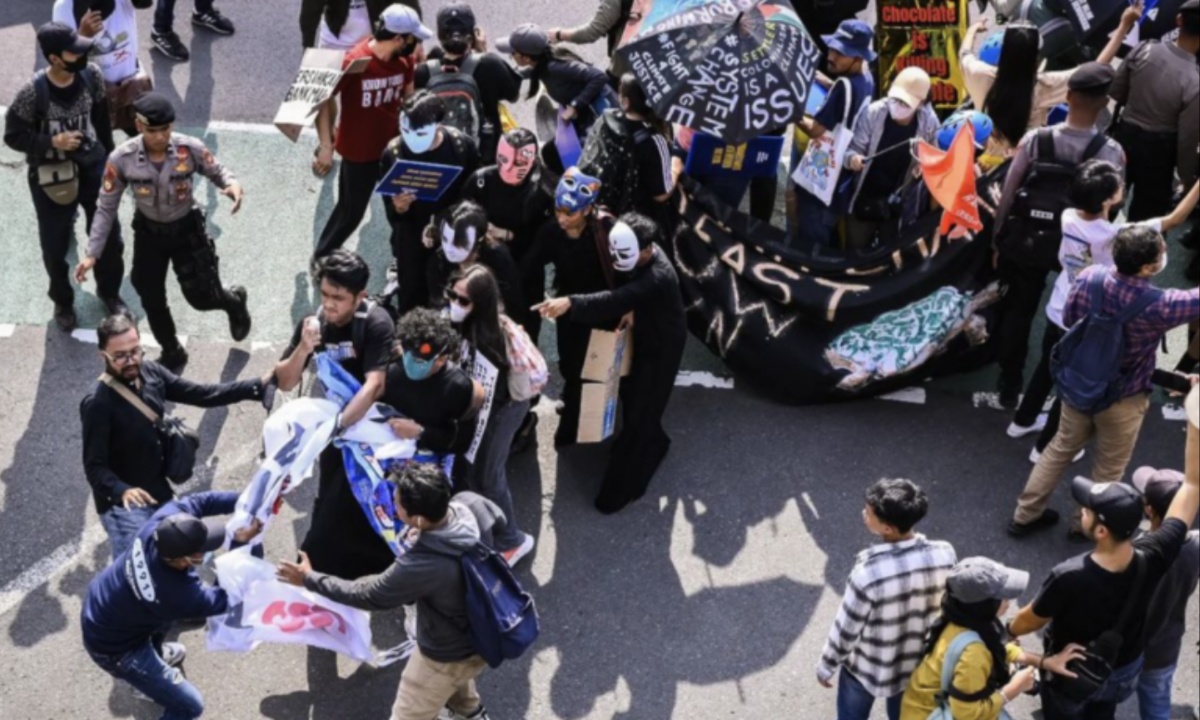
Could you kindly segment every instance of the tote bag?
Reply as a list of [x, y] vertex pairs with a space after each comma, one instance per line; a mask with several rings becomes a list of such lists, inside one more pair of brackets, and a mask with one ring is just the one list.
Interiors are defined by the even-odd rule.
[[819, 138], [811, 139], [799, 164], [792, 176], [794, 182], [827, 205], [830, 205], [836, 190], [847, 150], [853, 138], [852, 91], [847, 81], [845, 88], [845, 109], [843, 122]]

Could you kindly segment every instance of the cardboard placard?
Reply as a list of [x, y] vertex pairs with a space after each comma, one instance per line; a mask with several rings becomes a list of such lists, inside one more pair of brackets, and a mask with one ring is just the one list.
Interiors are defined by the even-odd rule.
[[608, 439], [614, 433], [621, 377], [629, 374], [632, 357], [631, 335], [627, 329], [616, 333], [593, 330], [590, 341], [582, 378], [586, 381], [582, 387], [580, 417], [577, 438], [578, 443], [597, 443]]
[[968, 26], [969, 0], [881, 0], [878, 4], [878, 20], [876, 27], [879, 72], [878, 87], [889, 88], [896, 75], [907, 67], [914, 66], [926, 70], [932, 81], [929, 100], [938, 112], [947, 114], [957, 109], [965, 96], [965, 86], [959, 61], [960, 47]]
[[480, 383], [485, 391], [485, 400], [478, 414], [475, 433], [472, 443], [464, 456], [467, 461], [473, 464], [487, 428], [495, 395], [496, 386], [499, 376], [499, 369], [480, 352], [476, 350], [472, 367], [472, 379]]
[[276, 114], [273, 124], [295, 143], [303, 129], [312, 125], [315, 119], [316, 108], [331, 97], [344, 75], [361, 74], [370, 63], [370, 58], [359, 58], [343, 69], [345, 52], [336, 50], [314, 48], [305, 50], [300, 68]]
[[442, 197], [462, 172], [461, 167], [401, 160], [397, 160], [389, 171], [380, 181], [375, 189], [375, 193], [386, 196], [393, 196], [405, 193], [410, 193], [416, 196], [417, 200], [427, 202], [435, 202]]

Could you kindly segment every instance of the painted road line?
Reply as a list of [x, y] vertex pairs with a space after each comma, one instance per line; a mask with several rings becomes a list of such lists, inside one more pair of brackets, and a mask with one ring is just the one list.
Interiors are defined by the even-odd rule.
[[[222, 121], [210, 121], [205, 128], [208, 133], [225, 132], [240, 132], [262, 134], [277, 135], [282, 138], [286, 137], [276, 126], [269, 124], [263, 124]], [[315, 138], [317, 133], [312, 127], [303, 129], [300, 136]]]
[[675, 382], [675, 387], [700, 387], [710, 389], [719, 389], [732, 390], [735, 386], [733, 378], [725, 378], [717, 376], [710, 372], [696, 371], [680, 371]]
[[81, 559], [91, 554], [95, 548], [107, 539], [99, 523], [88, 525], [81, 537], [59, 547], [30, 567], [16, 578], [0, 589], [0, 617], [20, 603], [29, 594], [46, 583]]
[[[71, 332], [72, 338], [78, 341], [89, 344], [98, 344], [98, 338], [97, 331], [94, 329], [76, 329]], [[142, 339], [141, 343], [144, 347], [154, 349], [162, 349], [151, 333], [142, 333], [139, 327], [139, 333]], [[179, 342], [182, 347], [186, 348], [188, 343], [188, 335], [178, 335], [177, 337]]]
[[7, 338], [11, 337], [14, 333], [16, 328], [16, 324], [0, 323], [0, 338]]
[[926, 404], [927, 400], [927, 396], [926, 389], [922, 387], [909, 387], [876, 397], [880, 400], [922, 405]]
[[1168, 421], [1183, 422], [1187, 422], [1187, 416], [1186, 409], [1181, 405], [1171, 404], [1167, 404], [1162, 407], [1162, 412], [1164, 419]]

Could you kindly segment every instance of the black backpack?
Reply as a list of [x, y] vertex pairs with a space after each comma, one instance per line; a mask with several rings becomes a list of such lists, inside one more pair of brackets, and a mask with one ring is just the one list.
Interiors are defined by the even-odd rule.
[[599, 178], [602, 184], [597, 203], [617, 216], [634, 208], [634, 200], [638, 197], [639, 171], [636, 155], [637, 145], [650, 137], [651, 131], [642, 125], [632, 133], [627, 132], [619, 110], [614, 109], [604, 112], [589, 132], [579, 162], [579, 167], [585, 174]]
[[1053, 128], [1043, 128], [1037, 131], [1037, 157], [1030, 172], [1016, 195], [997, 242], [997, 248], [1003, 255], [1020, 264], [1049, 272], [1061, 271], [1058, 256], [1062, 240], [1061, 218], [1064, 211], [1070, 206], [1069, 191], [1078, 167], [1083, 163], [1095, 157], [1105, 146], [1107, 138], [1098, 132], [1088, 145], [1079, 161], [1070, 163], [1056, 157]]
[[495, 128], [490, 128], [486, 118], [479, 88], [473, 74], [480, 61], [480, 56], [474, 52], [465, 57], [457, 68], [449, 69], [439, 60], [431, 60], [427, 62], [430, 75], [426, 89], [442, 99], [447, 109], [443, 124], [457, 129], [478, 142], [482, 135], [492, 135]]

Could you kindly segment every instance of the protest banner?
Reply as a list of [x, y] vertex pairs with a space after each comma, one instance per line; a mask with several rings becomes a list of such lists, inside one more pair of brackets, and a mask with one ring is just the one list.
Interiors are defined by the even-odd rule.
[[896, 74], [910, 66], [919, 67], [928, 73], [932, 81], [929, 101], [941, 113], [951, 113], [961, 104], [966, 93], [959, 60], [961, 44], [968, 26], [969, 0], [879, 0], [876, 29], [878, 54], [878, 88], [889, 88]]
[[419, 201], [436, 202], [449, 188], [461, 172], [463, 168], [436, 164], [398, 160], [375, 188], [375, 193], [385, 196], [391, 196], [408, 193], [416, 196]]
[[472, 367], [472, 379], [480, 383], [486, 392], [484, 402], [479, 412], [474, 437], [465, 457], [468, 462], [474, 463], [479, 448], [486, 430], [494, 399], [496, 387], [499, 377], [499, 372], [496, 366], [492, 363], [480, 352], [476, 351]]
[[295, 143], [303, 129], [313, 124], [317, 107], [331, 97], [343, 76], [363, 73], [371, 58], [360, 58], [343, 69], [344, 52], [334, 50], [313, 48], [305, 51], [300, 68], [275, 116], [274, 125]]
[[686, 174], [699, 179], [721, 176], [775, 177], [784, 142], [783, 136], [766, 136], [757, 138], [747, 143], [729, 144], [717, 137], [703, 133], [696, 133], [686, 163]]
[[622, 330], [615, 333], [593, 329], [581, 378], [585, 381], [582, 389], [580, 418], [576, 440], [581, 443], [594, 443], [601, 442], [611, 437], [614, 431], [619, 392], [620, 379], [628, 375], [631, 369], [632, 357], [632, 339], [629, 330]]

